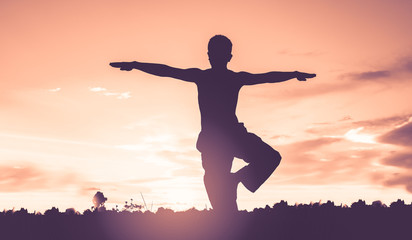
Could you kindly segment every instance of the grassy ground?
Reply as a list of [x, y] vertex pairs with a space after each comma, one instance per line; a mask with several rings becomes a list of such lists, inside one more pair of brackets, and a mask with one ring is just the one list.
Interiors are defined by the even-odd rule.
[[183, 212], [174, 212], [168, 209], [159, 209], [156, 213], [148, 212], [121, 212], [115, 211], [93, 212], [88, 211], [83, 214], [77, 214], [73, 212], [61, 213], [56, 210], [40, 215], [30, 214], [23, 210], [14, 212], [6, 211], [0, 213], [0, 239], [4, 240], [21, 239], [85, 239], [89, 240], [140, 239], [168, 239], [172, 240], [197, 239], [220, 239], [224, 240], [247, 239], [279, 239], [283, 240], [292, 239], [343, 239], [347, 240], [360, 239], [397, 239], [412, 240], [412, 207], [399, 202], [388, 207], [380, 205], [369, 206], [360, 201], [350, 207], [335, 206], [331, 203], [325, 204], [290, 206], [283, 202], [263, 209], [256, 209], [252, 212], [241, 212], [229, 214], [218, 213], [211, 211], [200, 211], [193, 209]]

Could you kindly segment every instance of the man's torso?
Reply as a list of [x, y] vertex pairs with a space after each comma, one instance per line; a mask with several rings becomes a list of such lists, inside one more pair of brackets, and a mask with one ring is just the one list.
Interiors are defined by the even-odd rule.
[[215, 71], [211, 69], [203, 70], [196, 82], [198, 90], [198, 100], [201, 117], [202, 131], [215, 130], [224, 129], [234, 127], [238, 124], [238, 120], [236, 116], [236, 109], [239, 92], [242, 85], [235, 72], [229, 70], [223, 71]]

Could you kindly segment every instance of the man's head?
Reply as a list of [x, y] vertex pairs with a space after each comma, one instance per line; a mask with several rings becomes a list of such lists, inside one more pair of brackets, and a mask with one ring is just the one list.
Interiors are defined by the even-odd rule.
[[212, 66], [212, 68], [222, 68], [222, 67], [226, 68], [227, 63], [231, 60], [232, 56], [231, 52], [232, 50], [232, 44], [230, 40], [225, 36], [221, 35], [216, 35], [210, 39], [208, 45], [208, 52], [209, 60]]

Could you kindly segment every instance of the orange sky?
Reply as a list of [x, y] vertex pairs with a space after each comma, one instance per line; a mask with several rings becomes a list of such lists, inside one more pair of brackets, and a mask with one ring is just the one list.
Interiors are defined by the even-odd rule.
[[[154, 208], [163, 206], [181, 210], [194, 206], [201, 209], [209, 205], [202, 181], [203, 171], [195, 144], [200, 125], [195, 84], [155, 77], [137, 71], [123, 72], [109, 67], [109, 62], [134, 60], [161, 63], [184, 68], [193, 67], [208, 68], [206, 49], [209, 38], [216, 34], [224, 34], [233, 41], [233, 58], [229, 65], [232, 70], [256, 73], [268, 71], [304, 71], [317, 73], [318, 77], [306, 82], [292, 81], [242, 88], [237, 113], [246, 127], [282, 153], [283, 161], [269, 181], [255, 194], [249, 193], [240, 185], [238, 200], [240, 209], [251, 209], [284, 200], [292, 203], [329, 200], [348, 204], [361, 198], [369, 202], [379, 199], [387, 203], [401, 198], [408, 202], [412, 201], [412, 150], [410, 145], [412, 133], [412, 83], [412, 61], [411, 2], [402, 0], [360, 1], [193, 1], [49, 1], [20, 1], [2, 0], [0, 4], [0, 151], [0, 208], [22, 207], [42, 211], [53, 206], [83, 210], [92, 205], [91, 198], [97, 190], [104, 191], [110, 208], [132, 198], [141, 203], [140, 191]], [[234, 169], [242, 166], [241, 160], [235, 162]]]

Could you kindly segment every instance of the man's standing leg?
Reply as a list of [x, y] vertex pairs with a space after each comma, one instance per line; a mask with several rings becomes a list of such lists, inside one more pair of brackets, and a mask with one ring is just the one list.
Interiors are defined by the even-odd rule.
[[236, 204], [237, 196], [237, 187], [239, 182], [235, 179], [234, 175], [230, 172], [233, 160], [233, 156], [220, 154], [206, 153], [202, 153], [202, 164], [205, 171], [204, 180], [205, 187], [211, 204], [214, 210], [218, 212], [234, 212], [238, 211], [237, 202]]

